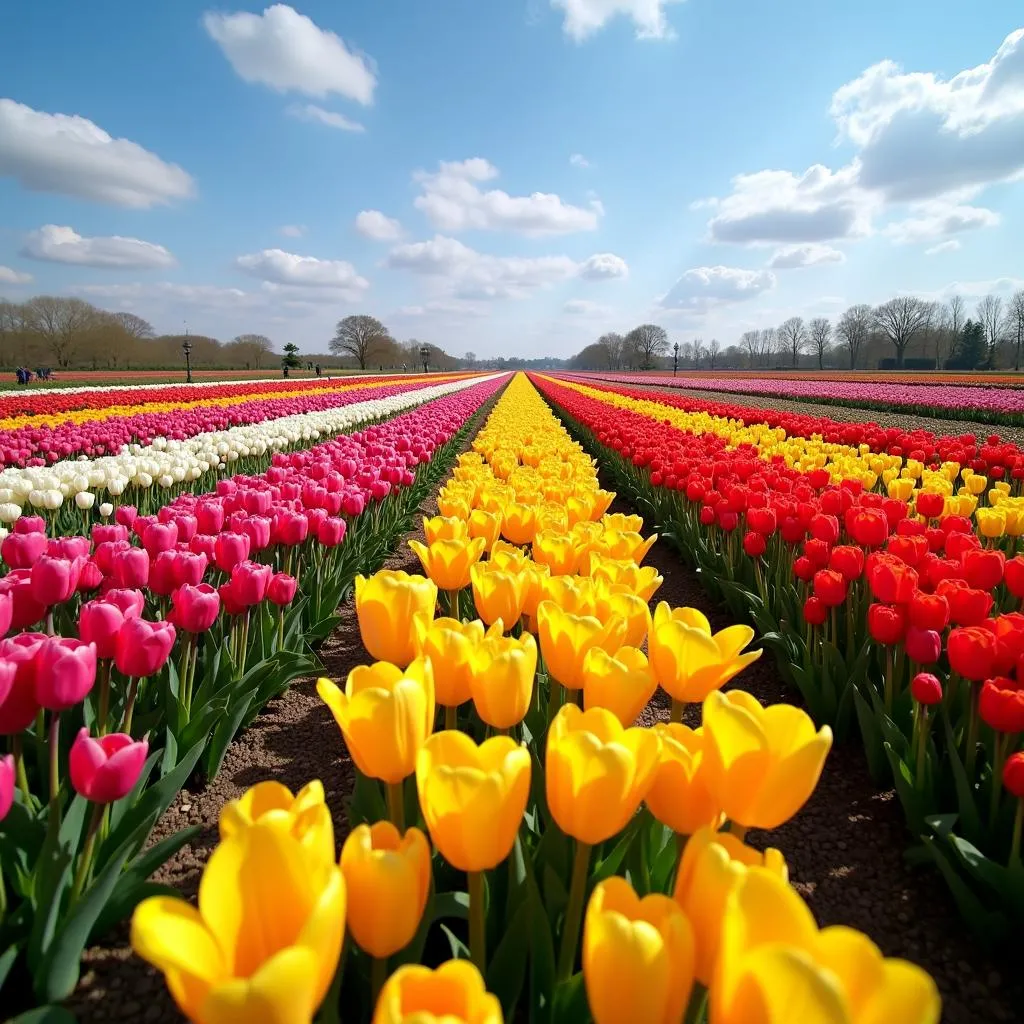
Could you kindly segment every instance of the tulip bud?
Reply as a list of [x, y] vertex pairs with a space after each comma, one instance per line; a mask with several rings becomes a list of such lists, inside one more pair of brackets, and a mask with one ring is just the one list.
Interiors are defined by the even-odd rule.
[[496, 996], [487, 992], [480, 971], [471, 961], [459, 959], [446, 962], [435, 970], [418, 964], [400, 966], [387, 980], [381, 990], [371, 1024], [409, 1024], [434, 1020], [480, 1024], [502, 1024], [504, 1018], [500, 1002]]
[[267, 596], [272, 603], [280, 607], [290, 604], [296, 595], [298, 582], [295, 578], [285, 573], [275, 573], [272, 578], [268, 587]]
[[91, 738], [87, 729], [82, 727], [69, 753], [69, 770], [72, 785], [76, 792], [93, 803], [106, 804], [115, 802], [131, 792], [139, 778], [148, 753], [148, 740], [134, 741], [131, 736], [118, 733], [106, 735], [95, 739]]
[[221, 600], [216, 590], [208, 584], [200, 584], [196, 586], [185, 584], [175, 590], [172, 595], [172, 609], [171, 618], [176, 627], [188, 633], [199, 634], [211, 628], [220, 613]]
[[117, 605], [109, 600], [103, 599], [88, 602], [82, 605], [79, 614], [79, 636], [83, 642], [93, 644], [96, 650], [96, 657], [103, 659], [110, 659], [114, 657], [117, 635], [124, 621], [125, 616]]
[[131, 677], [144, 677], [154, 675], [166, 664], [174, 644], [176, 634], [174, 625], [166, 621], [153, 622], [137, 617], [127, 619], [119, 631], [115, 649], [115, 665], [122, 674]]
[[96, 674], [96, 649], [93, 645], [76, 639], [56, 637], [49, 637], [40, 645], [35, 657], [35, 681], [36, 697], [41, 707], [54, 711], [63, 711], [80, 703], [93, 687]]

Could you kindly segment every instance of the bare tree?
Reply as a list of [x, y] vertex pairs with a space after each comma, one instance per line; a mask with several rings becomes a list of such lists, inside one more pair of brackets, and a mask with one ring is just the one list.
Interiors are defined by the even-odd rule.
[[837, 325], [836, 332], [849, 354], [849, 369], [856, 369], [861, 349], [868, 337], [872, 321], [872, 308], [866, 304], [857, 304], [850, 307], [842, 314]]
[[778, 336], [780, 351], [790, 354], [791, 360], [791, 365], [796, 368], [799, 363], [799, 358], [807, 343], [807, 330], [802, 317], [796, 316], [788, 319], [778, 328]]
[[1010, 299], [1007, 315], [1007, 322], [1008, 332], [1013, 335], [1015, 343], [1014, 369], [1019, 370], [1021, 365], [1022, 347], [1024, 343], [1024, 289], [1018, 289]]
[[332, 354], [353, 356], [357, 361], [360, 369], [365, 370], [375, 344], [391, 337], [387, 329], [377, 318], [366, 315], [351, 315], [337, 322], [335, 336], [329, 341], [329, 349]]
[[94, 324], [97, 312], [93, 306], [81, 299], [46, 296], [37, 296], [24, 305], [24, 315], [27, 329], [42, 336], [59, 367], [70, 367], [72, 357], [83, 336]]
[[695, 368], [699, 369], [700, 367], [701, 361], [707, 353], [707, 349], [703, 341], [703, 337], [697, 337], [694, 341], [693, 348]]
[[707, 350], [710, 364], [710, 369], [713, 371], [721, 350], [721, 346], [717, 339], [712, 339], [708, 344]]
[[477, 358], [475, 353], [471, 351], [467, 351], [464, 356], [464, 361], [467, 367], [471, 369], [475, 365]]
[[618, 369], [622, 359], [624, 338], [619, 334], [612, 331], [601, 336], [598, 340], [597, 345], [601, 346], [605, 351], [608, 365], [608, 369], [613, 370]]
[[1002, 337], [1004, 327], [1003, 310], [1003, 302], [1001, 298], [992, 294], [988, 294], [978, 303], [977, 310], [978, 319], [982, 324], [989, 353], [988, 362], [989, 368], [995, 368], [997, 349]]
[[117, 312], [112, 315], [126, 333], [134, 340], [151, 339], [156, 335], [152, 326], [146, 319], [129, 312]]
[[740, 342], [741, 347], [746, 351], [749, 364], [752, 369], [755, 366], [760, 352], [760, 332], [757, 330], [748, 330], [741, 335]]
[[826, 318], [818, 317], [812, 319], [809, 324], [809, 335], [812, 346], [817, 355], [819, 369], [823, 369], [825, 354], [829, 347], [832, 333], [831, 322]]
[[266, 365], [270, 365], [270, 358], [274, 352], [273, 342], [266, 336], [259, 334], [244, 334], [235, 337], [230, 344], [246, 363], [254, 369], [261, 369]]
[[917, 334], [928, 326], [932, 313], [930, 304], [914, 296], [899, 296], [877, 307], [874, 312], [874, 321], [878, 328], [888, 337], [896, 352], [896, 368], [903, 369], [906, 350]]
[[626, 340], [631, 342], [640, 358], [642, 369], [651, 369], [656, 358], [668, 351], [668, 338], [667, 333], [662, 327], [652, 324], [642, 324], [628, 333]]
[[680, 344], [679, 349], [679, 356], [684, 368], [694, 358], [694, 343], [687, 341]]
[[771, 355], [775, 349], [777, 342], [777, 330], [773, 327], [761, 329], [758, 333], [758, 353], [760, 363], [765, 366], [769, 366], [771, 362]]

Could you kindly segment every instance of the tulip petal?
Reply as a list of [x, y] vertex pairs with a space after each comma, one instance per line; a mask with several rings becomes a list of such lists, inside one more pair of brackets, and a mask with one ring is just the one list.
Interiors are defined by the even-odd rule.
[[201, 1018], [204, 1024], [252, 1024], [257, 1021], [261, 1024], [309, 1024], [317, 1008], [316, 992], [318, 969], [316, 953], [309, 948], [293, 947], [281, 951], [261, 965], [250, 977], [233, 979], [214, 988], [205, 1001]]

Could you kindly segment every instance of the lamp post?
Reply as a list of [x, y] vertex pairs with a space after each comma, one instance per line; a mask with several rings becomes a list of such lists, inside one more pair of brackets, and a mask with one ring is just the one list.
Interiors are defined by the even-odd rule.
[[428, 345], [424, 344], [419, 347], [419, 353], [423, 366], [425, 375], [428, 371], [428, 364], [430, 353]]
[[677, 375], [679, 352], [680, 347], [678, 342], [675, 342], [673, 346], [673, 377]]
[[190, 361], [190, 355], [192, 348], [188, 333], [188, 330], [186, 326], [185, 338], [182, 344], [182, 348], [186, 361], [187, 372], [186, 383], [193, 383]]

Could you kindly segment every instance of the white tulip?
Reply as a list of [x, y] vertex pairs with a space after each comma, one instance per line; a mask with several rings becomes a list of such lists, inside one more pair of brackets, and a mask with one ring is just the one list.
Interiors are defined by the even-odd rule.
[[43, 492], [44, 500], [44, 505], [47, 509], [52, 511], [60, 508], [63, 503], [64, 497], [59, 489], [49, 489]]
[[95, 494], [88, 491], [80, 491], [75, 496], [75, 502], [79, 509], [86, 510], [91, 509], [95, 502]]
[[114, 510], [113, 504], [106, 502], [99, 505], [99, 512], [102, 517], [107, 518], [113, 514]]
[[21, 515], [22, 510], [20, 506], [14, 503], [4, 503], [0, 505], [0, 522], [11, 523], [15, 522]]

